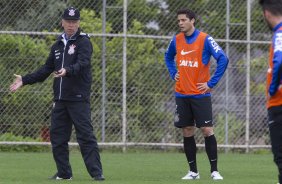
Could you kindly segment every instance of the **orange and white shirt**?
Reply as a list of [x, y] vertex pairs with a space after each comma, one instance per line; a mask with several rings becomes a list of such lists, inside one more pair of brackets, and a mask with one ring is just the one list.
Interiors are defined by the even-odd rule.
[[[197, 88], [197, 83], [202, 83], [207, 82], [208, 87], [213, 88], [217, 84], [223, 75], [228, 64], [228, 59], [223, 51], [213, 38], [207, 34], [196, 29], [191, 36], [185, 36], [184, 33], [180, 33], [174, 36], [170, 43], [165, 55], [165, 59], [166, 65], [170, 74], [171, 78], [174, 79], [177, 72], [179, 75], [179, 81], [176, 81], [175, 88], [175, 97], [195, 97], [210, 96], [210, 93], [202, 94]], [[215, 72], [211, 78], [210, 75], [210, 57], [213, 56], [217, 61], [217, 67]]]

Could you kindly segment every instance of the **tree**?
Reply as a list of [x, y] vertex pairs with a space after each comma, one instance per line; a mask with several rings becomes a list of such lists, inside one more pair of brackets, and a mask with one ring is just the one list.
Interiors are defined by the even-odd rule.
[[[34, 85], [31, 87], [21, 89], [20, 92], [11, 95], [8, 90], [9, 86], [13, 79], [13, 73], [24, 74], [33, 70], [45, 62], [48, 53], [46, 44], [44, 39], [32, 38], [28, 36], [0, 35], [1, 46], [0, 51], [1, 60], [0, 67], [0, 71], [3, 75], [0, 76], [0, 84], [3, 88], [0, 93], [1, 115], [1, 132], [17, 132], [26, 135], [31, 135], [35, 136], [42, 124], [46, 123], [51, 105], [50, 101], [52, 97], [51, 87], [49, 90], [48, 88], [51, 84], [47, 81], [47, 85]], [[11, 55], [7, 57], [6, 53], [10, 53]], [[40, 118], [43, 114], [44, 118]]]

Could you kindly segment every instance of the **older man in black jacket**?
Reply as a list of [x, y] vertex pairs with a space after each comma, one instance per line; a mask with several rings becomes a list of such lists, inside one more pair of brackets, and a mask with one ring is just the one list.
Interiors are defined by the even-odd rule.
[[64, 179], [68, 180], [72, 180], [72, 171], [69, 160], [69, 153], [68, 144], [72, 130], [72, 124], [75, 127], [77, 139], [86, 166], [89, 173], [94, 180], [100, 181], [104, 180], [97, 141], [93, 133], [93, 128], [91, 124], [90, 97], [90, 93], [92, 80], [91, 67], [91, 57], [93, 50], [92, 45], [87, 34], [81, 32], [79, 27], [80, 19], [80, 14], [78, 9], [71, 7], [65, 10], [62, 16], [62, 26], [64, 29], [64, 33], [58, 37], [57, 41], [53, 45], [46, 63], [33, 73], [23, 76], [15, 75], [16, 79], [9, 89], [13, 92], [25, 85], [44, 81], [52, 72], [54, 75], [54, 81], [53, 85], [54, 99], [50, 132], [53, 155], [57, 168], [57, 173], [51, 178], [58, 180]]

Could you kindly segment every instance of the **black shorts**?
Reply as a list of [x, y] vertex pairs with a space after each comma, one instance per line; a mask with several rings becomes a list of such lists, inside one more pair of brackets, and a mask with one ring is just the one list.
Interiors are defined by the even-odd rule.
[[275, 122], [275, 124], [278, 123], [282, 123], [282, 106], [275, 106], [268, 108], [268, 122], [269, 126], [273, 125]]
[[212, 110], [211, 97], [195, 98], [177, 98], [176, 96], [175, 100], [176, 100], [175, 120], [174, 124], [177, 128], [181, 128], [189, 126], [195, 126], [199, 128], [202, 127], [212, 127], [213, 125], [212, 114]]

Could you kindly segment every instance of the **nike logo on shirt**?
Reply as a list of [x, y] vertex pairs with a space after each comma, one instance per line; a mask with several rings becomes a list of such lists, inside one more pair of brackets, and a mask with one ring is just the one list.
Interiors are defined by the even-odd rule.
[[185, 53], [184, 49], [182, 50], [181, 51], [181, 55], [186, 55], [195, 51], [197, 50], [186, 51]]

